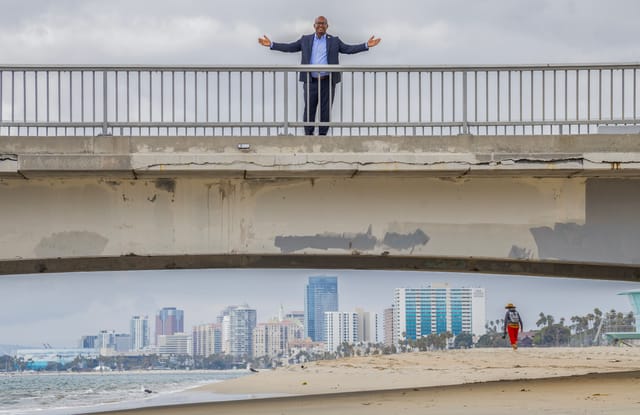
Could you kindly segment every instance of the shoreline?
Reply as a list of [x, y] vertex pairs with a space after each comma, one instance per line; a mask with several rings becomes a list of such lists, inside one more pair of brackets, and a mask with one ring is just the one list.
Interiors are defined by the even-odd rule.
[[[253, 414], [298, 414], [303, 407], [307, 415], [331, 413], [352, 413], [383, 414], [394, 413], [423, 414], [427, 408], [436, 408], [441, 413], [472, 413], [511, 414], [515, 412], [588, 413], [619, 414], [640, 413], [640, 348], [595, 347], [591, 348], [522, 348], [515, 352], [510, 349], [469, 349], [346, 358], [338, 360], [313, 362], [271, 370], [263, 370], [248, 376], [202, 386], [186, 391], [195, 399], [200, 398], [200, 403], [148, 407], [102, 413], [117, 414], [143, 414], [147, 413], [196, 415], [208, 413]], [[216, 397], [232, 395], [250, 397], [246, 399], [212, 402]]]

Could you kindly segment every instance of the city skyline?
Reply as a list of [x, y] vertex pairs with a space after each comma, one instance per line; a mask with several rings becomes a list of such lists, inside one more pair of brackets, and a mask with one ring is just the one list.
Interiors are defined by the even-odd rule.
[[[1, 282], [5, 298], [1, 307], [8, 319], [0, 321], [0, 343], [40, 347], [44, 342], [57, 347], [76, 347], [81, 336], [95, 334], [101, 330], [112, 330], [126, 334], [131, 317], [137, 315], [154, 315], [168, 304], [184, 310], [184, 327], [188, 332], [195, 325], [215, 322], [219, 313], [231, 304], [248, 304], [257, 310], [257, 322], [264, 322], [279, 316], [282, 307], [286, 312], [301, 311], [308, 277], [319, 274], [317, 270], [187, 270], [183, 271], [152, 271], [109, 273], [81, 273], [66, 275], [35, 275], [2, 277]], [[340, 291], [339, 311], [349, 312], [359, 308], [380, 314], [393, 303], [393, 289], [401, 287], [418, 287], [433, 283], [447, 282], [452, 287], [485, 287], [487, 300], [486, 321], [502, 318], [505, 303], [514, 302], [522, 314], [527, 329], [533, 328], [540, 312], [568, 319], [573, 315], [585, 314], [598, 307], [605, 311], [614, 308], [618, 311], [631, 311], [631, 306], [626, 298], [617, 293], [638, 287], [633, 283], [534, 277], [491, 276], [471, 274], [450, 274], [446, 273], [332, 270], [330, 274], [338, 276]], [[39, 312], [40, 307], [47, 307], [48, 313]]]

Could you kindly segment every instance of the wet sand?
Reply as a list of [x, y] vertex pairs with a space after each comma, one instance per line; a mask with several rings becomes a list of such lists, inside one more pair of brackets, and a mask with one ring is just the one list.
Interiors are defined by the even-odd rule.
[[577, 414], [640, 414], [640, 348], [599, 347], [595, 348], [577, 348], [521, 349], [515, 352], [508, 349], [481, 349], [415, 353], [354, 358], [315, 362], [270, 370], [263, 370], [253, 375], [201, 387], [190, 392], [202, 394], [202, 401], [210, 400], [213, 394], [271, 395], [280, 397], [147, 408], [114, 412], [120, 414], [265, 414], [422, 414], [426, 412], [454, 414], [503, 414], [528, 413]]

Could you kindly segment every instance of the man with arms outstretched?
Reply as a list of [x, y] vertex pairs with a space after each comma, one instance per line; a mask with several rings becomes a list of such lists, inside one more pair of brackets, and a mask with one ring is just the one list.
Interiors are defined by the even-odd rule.
[[[339, 64], [339, 54], [353, 54], [365, 51], [379, 44], [381, 39], [373, 36], [365, 43], [353, 45], [343, 43], [337, 36], [333, 36], [327, 33], [328, 21], [324, 16], [318, 16], [314, 23], [315, 34], [304, 35], [297, 41], [290, 43], [282, 43], [272, 42], [266, 35], [258, 39], [259, 43], [274, 50], [285, 52], [301, 52], [301, 64], [321, 65], [326, 64]], [[330, 120], [330, 108], [334, 98], [336, 85], [341, 79], [341, 73], [322, 72], [301, 72], [299, 80], [303, 82], [304, 100], [305, 106], [303, 116], [303, 122], [314, 122], [318, 104], [320, 100], [320, 122], [326, 122]], [[305, 135], [312, 135], [314, 131], [314, 126], [305, 126]], [[319, 126], [319, 135], [327, 135], [328, 126]]]

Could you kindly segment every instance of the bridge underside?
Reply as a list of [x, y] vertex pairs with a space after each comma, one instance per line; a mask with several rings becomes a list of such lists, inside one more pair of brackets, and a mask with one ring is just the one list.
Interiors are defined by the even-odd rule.
[[481, 258], [425, 257], [412, 256], [316, 254], [293, 255], [283, 254], [230, 254], [228, 255], [197, 255], [145, 256], [129, 255], [117, 257], [50, 258], [19, 260], [0, 260], [0, 275], [6, 275], [108, 271], [156, 270], [233, 268], [260, 269], [286, 268], [293, 269], [345, 269], [418, 271], [510, 275], [537, 276], [640, 282], [640, 266], [626, 265], [556, 261], [522, 260]]
[[[102, 270], [236, 267], [259, 268], [334, 268], [422, 270], [559, 276], [637, 281], [640, 262], [640, 175], [636, 138], [621, 140], [589, 136], [583, 139], [544, 137], [506, 137], [502, 138], [462, 137], [410, 141], [406, 139], [330, 138], [295, 142], [289, 137], [251, 141], [251, 153], [242, 152], [225, 142], [195, 138], [161, 140], [157, 137], [126, 140], [110, 138], [51, 141], [49, 146], [33, 139], [28, 150], [22, 138], [6, 145], [0, 156], [0, 274]], [[76, 147], [76, 154], [63, 146]]]

